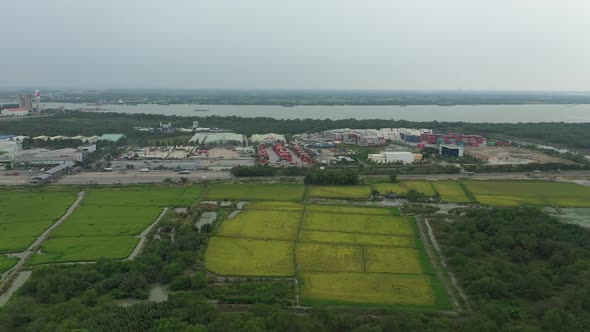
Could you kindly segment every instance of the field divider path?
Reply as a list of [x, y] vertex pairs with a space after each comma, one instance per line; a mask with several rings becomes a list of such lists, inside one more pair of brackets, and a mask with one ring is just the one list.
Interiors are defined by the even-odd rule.
[[[451, 284], [455, 289], [457, 293], [465, 305], [469, 308], [470, 306], [468, 298], [459, 284], [457, 279], [449, 268], [442, 253], [439, 245], [435, 237], [428, 219], [424, 218], [420, 218], [422, 219], [427, 229], [428, 239], [431, 241], [424, 241], [424, 247], [432, 262], [436, 262], [434, 255], [428, 242], [430, 242], [438, 255], [441, 267], [437, 268], [434, 266], [436, 273], [441, 281], [445, 280], [449, 280]], [[447, 292], [451, 300], [453, 301], [456, 308], [461, 308], [459, 301], [455, 298], [454, 293], [448, 289]], [[417, 221], [420, 232], [424, 234], [424, 230], [421, 223]], [[443, 272], [441, 268], [443, 268], [447, 275], [447, 277], [443, 276]], [[447, 282], [442, 282], [448, 286]]]
[[309, 199], [308, 201], [310, 187], [305, 185], [304, 189], [303, 200], [303, 206], [297, 230], [296, 236], [293, 243], [293, 256], [295, 288], [294, 292], [295, 294], [295, 301], [294, 305], [298, 307], [300, 306], [301, 299], [301, 289], [299, 281], [299, 271], [297, 261], [297, 245], [299, 242], [299, 234], [301, 231], [304, 220], [306, 214], [306, 210], [309, 203]]
[[477, 198], [475, 196], [467, 187], [463, 182], [463, 181], [460, 180], [456, 182], [458, 183], [458, 184], [465, 193], [471, 202], [477, 204], [478, 202]]
[[158, 224], [168, 211], [170, 209], [167, 207], [163, 209], [163, 210], [153, 223], [151, 224], [138, 235], [135, 237], [137, 237], [141, 238], [139, 242], [132, 252], [125, 260], [133, 260], [143, 249], [147, 240], [147, 236], [156, 225]]
[[0, 295], [5, 289], [5, 284], [10, 280], [12, 280], [11, 275], [19, 271], [27, 262], [41, 247], [43, 243], [47, 239], [49, 235], [53, 230], [61, 225], [78, 207], [86, 195], [86, 191], [82, 191], [77, 194], [77, 198], [68, 209], [64, 215], [54, 223], [50, 226], [40, 235], [37, 238], [20, 256], [19, 262], [7, 272], [5, 272], [5, 278], [0, 284]]
[[365, 273], [367, 272], [367, 268], [366, 251], [366, 247], [365, 245], [361, 245], [361, 250], [362, 268], [362, 272]]

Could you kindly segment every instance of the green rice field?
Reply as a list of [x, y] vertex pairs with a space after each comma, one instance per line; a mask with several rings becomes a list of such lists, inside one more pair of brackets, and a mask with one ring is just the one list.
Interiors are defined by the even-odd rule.
[[291, 184], [257, 184], [246, 183], [244, 184], [217, 184], [208, 189], [207, 196], [207, 200], [231, 200], [254, 201], [259, 200], [264, 201], [300, 201], [303, 197], [305, 187], [303, 185]]
[[124, 258], [130, 255], [139, 240], [137, 236], [159, 216], [163, 206], [190, 206], [204, 193], [204, 187], [193, 185], [188, 186], [159, 186], [151, 187], [100, 189], [88, 190], [86, 196], [81, 204], [69, 218], [49, 235], [50, 239], [44, 242], [41, 248], [41, 254], [35, 254], [28, 264], [39, 264], [78, 261], [94, 261], [102, 257], [113, 258]]
[[310, 197], [324, 198], [347, 199], [369, 199], [371, 192], [371, 187], [363, 185], [357, 185], [353, 186], [312, 186], [310, 190]]
[[474, 195], [478, 202], [484, 205], [501, 206], [536, 205], [544, 205], [566, 207], [590, 207], [590, 187], [585, 186], [573, 183], [569, 183], [542, 181], [528, 181], [524, 180], [504, 181], [480, 181], [472, 180], [463, 182], [470, 192]]
[[461, 186], [455, 181], [433, 181], [432, 184], [441, 196], [441, 200], [447, 202], [467, 203], [471, 202], [471, 201]]
[[0, 255], [0, 273], [3, 273], [7, 271], [12, 268], [12, 267], [18, 263], [19, 259], [15, 257], [9, 257], [4, 255]]
[[15, 252], [24, 250], [35, 241], [34, 240], [50, 226], [62, 217], [77, 198], [75, 191], [0, 191], [0, 252]]
[[406, 194], [408, 191], [413, 190], [420, 192], [427, 196], [436, 196], [436, 191], [432, 186], [430, 182], [424, 181], [410, 181], [402, 181], [395, 183], [379, 183], [373, 184], [373, 187], [383, 195], [387, 194], [392, 192], [398, 194]]

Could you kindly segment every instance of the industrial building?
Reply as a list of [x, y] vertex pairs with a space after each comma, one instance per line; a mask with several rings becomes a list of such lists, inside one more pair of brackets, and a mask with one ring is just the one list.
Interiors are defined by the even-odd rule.
[[7, 108], [9, 109], [4, 109], [0, 111], [0, 115], [4, 117], [14, 117], [25, 116], [29, 115], [30, 111], [29, 109], [23, 108]]
[[117, 142], [121, 140], [126, 138], [127, 137], [123, 134], [103, 134], [102, 136], [97, 139], [100, 141], [104, 141]]
[[223, 133], [198, 133], [194, 135], [189, 141], [189, 142], [201, 145], [225, 145], [229, 144], [238, 145], [242, 145], [244, 141], [244, 136], [240, 134], [225, 132]]
[[396, 128], [368, 129], [353, 129], [345, 128], [326, 131], [323, 133], [325, 140], [335, 142], [333, 143], [356, 144], [363, 146], [373, 146], [384, 145], [395, 142], [418, 143], [421, 141], [421, 135], [433, 132], [429, 129], [418, 129]]
[[449, 157], [459, 158], [464, 156], [464, 149], [462, 146], [450, 145], [440, 145], [439, 147], [439, 151], [440, 155], [446, 156]]
[[369, 154], [368, 159], [375, 162], [380, 164], [397, 163], [401, 162], [405, 164], [410, 164], [421, 160], [423, 155], [410, 152], [396, 151], [387, 152], [383, 152], [378, 154]]
[[286, 143], [286, 138], [282, 135], [277, 134], [273, 133], [269, 133], [267, 134], [255, 134], [251, 136], [250, 141], [254, 144], [258, 144], [263, 143], [267, 144], [280, 143]]
[[34, 149], [19, 151], [10, 159], [14, 163], [20, 164], [41, 165], [73, 164], [76, 162], [80, 162], [83, 160], [83, 156], [82, 152], [76, 149], [68, 148], [53, 150], [43, 149]]
[[70, 162], [67, 162], [54, 167], [35, 176], [30, 180], [31, 183], [36, 184], [45, 184], [50, 183], [56, 180], [63, 175], [69, 174], [74, 164]]
[[87, 154], [95, 152], [97, 148], [96, 149], [96, 144], [86, 144], [84, 145], [83, 145], [78, 148], [82, 153]]
[[4, 140], [0, 140], [0, 161], [4, 160], [8, 161], [9, 159], [14, 157], [18, 152], [22, 150], [22, 145], [20, 141], [13, 140], [9, 139], [2, 139]]
[[421, 135], [421, 141], [430, 144], [436, 144], [468, 146], [479, 146], [483, 144], [484, 140], [483, 136], [475, 135], [468, 135], [453, 133], [450, 132], [446, 134], [439, 134], [427, 133]]
[[32, 112], [33, 109], [33, 95], [19, 95], [18, 98], [19, 104], [19, 108], [22, 108]]

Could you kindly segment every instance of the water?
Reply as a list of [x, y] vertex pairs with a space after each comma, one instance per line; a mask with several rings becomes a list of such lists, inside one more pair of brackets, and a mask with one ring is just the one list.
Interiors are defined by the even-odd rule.
[[[518, 105], [468, 105], [446, 106], [427, 105], [402, 107], [398, 106], [305, 106], [285, 107], [277, 105], [193, 105], [189, 104], [175, 105], [140, 104], [135, 106], [119, 105], [104, 105], [96, 112], [114, 112], [136, 114], [141, 113], [186, 116], [212, 116], [269, 117], [279, 119], [346, 119], [350, 118], [361, 119], [387, 119], [417, 121], [453, 121], [503, 123], [534, 122], [562, 122], [579, 123], [590, 122], [590, 104], [572, 105], [552, 105], [540, 104]], [[86, 109], [91, 110], [96, 107], [83, 104], [67, 103], [45, 103], [45, 108], [57, 108], [62, 106], [68, 109]], [[205, 109], [209, 112], [193, 112], [197, 109]]]

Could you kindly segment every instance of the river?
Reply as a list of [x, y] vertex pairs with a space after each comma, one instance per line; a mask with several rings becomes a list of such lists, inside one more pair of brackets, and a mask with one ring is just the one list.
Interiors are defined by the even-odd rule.
[[[575, 105], [571, 104], [563, 105], [534, 104], [522, 105], [467, 105], [445, 106], [428, 105], [414, 106], [356, 106], [352, 105], [338, 106], [303, 106], [285, 107], [277, 105], [197, 105], [185, 104], [175, 105], [139, 104], [137, 105], [102, 105], [97, 112], [114, 112], [135, 114], [139, 113], [187, 116], [212, 116], [269, 117], [279, 119], [346, 119], [350, 118], [361, 119], [389, 119], [415, 121], [452, 121], [475, 122], [504, 123], [533, 122], [562, 122], [579, 123], [590, 122], [590, 104]], [[44, 103], [45, 108], [57, 108], [62, 106], [68, 109], [82, 109], [93, 110], [97, 106], [87, 106], [81, 103]], [[198, 110], [207, 110], [207, 112], [194, 112]]]

